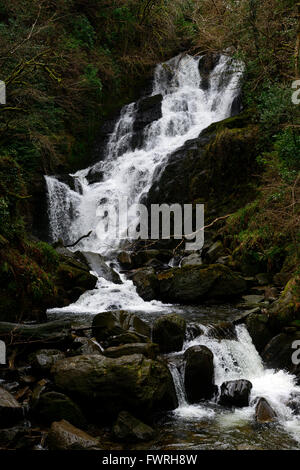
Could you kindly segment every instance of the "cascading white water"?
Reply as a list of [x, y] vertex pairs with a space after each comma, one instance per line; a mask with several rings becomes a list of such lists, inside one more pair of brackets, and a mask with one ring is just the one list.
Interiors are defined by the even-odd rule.
[[[176, 57], [156, 68], [153, 84], [153, 95], [162, 94], [162, 117], [148, 126], [144, 131], [142, 148], [133, 150], [132, 143], [137, 106], [133, 103], [124, 107], [107, 145], [106, 158], [92, 166], [73, 174], [75, 191], [53, 177], [46, 177], [48, 191], [50, 234], [53, 240], [60, 238], [67, 242], [75, 240], [92, 230], [94, 234], [77, 245], [76, 249], [112, 256], [120, 242], [113, 232], [107, 232], [100, 240], [96, 234], [95, 229], [100, 220], [96, 216], [97, 206], [109, 203], [113, 204], [122, 196], [126, 196], [130, 205], [136, 204], [151, 186], [156, 168], [164, 163], [170, 154], [189, 140], [198, 137], [201, 131], [213, 122], [219, 121], [229, 116], [233, 100], [239, 94], [239, 84], [242, 68], [239, 64], [232, 64], [230, 58], [223, 56], [209, 76], [209, 86], [202, 90], [198, 59], [186, 55]], [[207, 328], [203, 327], [204, 334], [194, 340], [185, 342], [184, 349], [196, 344], [202, 344], [208, 347], [214, 354], [216, 384], [220, 386], [223, 381], [242, 378], [250, 380], [253, 385], [250, 406], [230, 413], [217, 410], [209, 404], [188, 405], [185, 395], [182, 364], [178, 367], [181, 355], [171, 357], [170, 367], [178, 397], [179, 407], [174, 414], [181, 419], [219, 419], [220, 427], [233, 426], [239, 422], [253, 419], [255, 397], [264, 396], [277, 412], [281, 424], [300, 442], [300, 423], [287, 404], [291, 396], [300, 394], [300, 388], [295, 385], [293, 376], [285, 372], [265, 369], [245, 327], [237, 326], [237, 340], [227, 339], [219, 341], [211, 337]], [[62, 309], [53, 309], [49, 312], [96, 313], [114, 309], [123, 309], [135, 311], [168, 311], [168, 307], [158, 302], [145, 302], [139, 297], [132, 282], [121, 275], [123, 284], [114, 284], [100, 277], [95, 290], [87, 292], [74, 304]], [[101, 173], [101, 181], [89, 184], [88, 177], [89, 172]], [[134, 224], [136, 214], [132, 213], [129, 224]]]
[[[163, 64], [158, 65], [154, 75], [152, 95], [162, 94], [162, 117], [151, 123], [144, 131], [142, 149], [132, 150], [132, 138], [137, 106], [133, 103], [124, 107], [107, 146], [105, 159], [91, 167], [77, 172], [73, 176], [79, 192], [73, 191], [53, 177], [46, 177], [48, 192], [50, 226], [52, 239], [76, 240], [90, 231], [94, 231], [91, 236], [82, 240], [76, 249], [110, 255], [118, 248], [120, 241], [113, 230], [109, 230], [99, 238], [95, 230], [101, 219], [95, 215], [99, 205], [114, 204], [123, 196], [128, 198], [129, 211], [128, 224], [134, 226], [136, 219], [136, 212], [130, 210], [150, 188], [156, 168], [167, 160], [168, 155], [189, 140], [198, 137], [201, 131], [213, 122], [219, 121], [229, 116], [233, 100], [239, 94], [239, 82], [242, 72], [242, 65], [234, 63], [228, 56], [222, 56], [211, 74], [208, 90], [203, 90], [200, 86], [202, 81], [199, 70], [199, 59], [186, 55], [180, 55]], [[116, 289], [115, 285], [100, 278], [96, 291], [82, 296], [76, 304], [63, 310], [88, 312], [95, 313], [110, 309], [112, 305], [121, 308], [140, 310], [149, 309], [162, 309], [162, 304], [158, 302], [145, 302], [138, 296], [132, 282], [124, 280], [124, 285]], [[90, 171], [102, 173], [102, 181], [90, 185], [87, 178]]]
[[256, 399], [260, 397], [266, 398], [276, 412], [281, 425], [292, 434], [295, 439], [300, 443], [300, 416], [295, 415], [292, 409], [288, 404], [293, 396], [300, 403], [300, 387], [295, 384], [295, 377], [283, 370], [276, 371], [272, 369], [265, 369], [262, 360], [257, 351], [245, 326], [240, 324], [236, 329], [236, 339], [226, 339], [220, 340], [211, 336], [209, 328], [202, 326], [203, 334], [191, 341], [186, 341], [180, 356], [189, 348], [196, 345], [202, 345], [208, 347], [212, 352], [214, 356], [215, 384], [220, 387], [224, 381], [243, 379], [249, 380], [253, 386], [250, 398], [250, 406], [226, 414], [214, 411], [203, 404], [199, 405], [188, 405], [181, 397], [185, 396], [184, 387], [184, 382], [181, 371], [174, 364], [174, 357], [170, 358], [170, 366], [178, 396], [179, 407], [175, 412], [177, 416], [185, 419], [209, 417], [214, 417], [219, 420], [220, 426], [231, 427], [254, 419]]

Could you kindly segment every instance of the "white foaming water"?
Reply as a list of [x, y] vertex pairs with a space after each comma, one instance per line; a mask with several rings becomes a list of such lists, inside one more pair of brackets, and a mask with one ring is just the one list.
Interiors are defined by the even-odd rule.
[[[230, 413], [209, 410], [211, 414], [215, 414], [220, 426], [233, 428], [240, 424], [254, 419], [256, 399], [260, 397], [266, 398], [277, 414], [279, 423], [300, 443], [300, 417], [294, 414], [292, 409], [288, 404], [293, 396], [300, 398], [300, 387], [295, 384], [295, 377], [283, 370], [277, 371], [270, 369], [265, 369], [258, 353], [245, 326], [240, 324], [236, 329], [237, 340], [227, 339], [220, 340], [210, 337], [209, 328], [201, 326], [204, 334], [191, 341], [184, 342], [183, 352], [194, 345], [202, 345], [208, 347], [214, 355], [215, 383], [220, 387], [224, 381], [243, 379], [249, 380], [253, 386], [250, 398], [250, 406], [241, 409], [237, 409]], [[189, 419], [198, 417], [198, 419], [212, 416], [204, 414], [207, 409], [204, 405], [198, 406], [191, 405], [187, 406], [186, 402], [179, 401], [180, 405], [176, 412], [177, 416]], [[183, 392], [177, 389], [183, 384], [183, 378], [174, 381], [178, 396], [182, 396]]]
[[[213, 122], [220, 121], [230, 115], [232, 103], [239, 92], [239, 82], [242, 72], [242, 66], [238, 64], [233, 65], [230, 57], [222, 56], [210, 76], [209, 88], [205, 91], [201, 89], [201, 77], [199, 71], [199, 59], [186, 55], [176, 57], [165, 63], [157, 66], [154, 76], [152, 95], [162, 94], [162, 117], [145, 128], [143, 134], [143, 145], [141, 149], [132, 150], [132, 142], [137, 106], [134, 102], [124, 107], [107, 146], [105, 160], [98, 163], [73, 175], [77, 192], [73, 191], [53, 177], [46, 177], [48, 192], [50, 227], [51, 236], [53, 240], [60, 238], [67, 242], [76, 240], [92, 230], [92, 235], [76, 245], [75, 250], [89, 251], [112, 256], [121, 243], [114, 230], [109, 230], [99, 238], [95, 230], [102, 218], [96, 216], [97, 207], [114, 203], [124, 196], [128, 198], [129, 211], [128, 226], [135, 226], [137, 218], [135, 210], [131, 210], [149, 190], [152, 184], [155, 170], [167, 160], [168, 155], [180, 147], [188, 140], [198, 137], [201, 131]], [[101, 311], [110, 310], [112, 306], [134, 310], [161, 310], [165, 308], [160, 302], [144, 302], [138, 295], [132, 283], [123, 279], [123, 286], [117, 286], [100, 278], [96, 290], [85, 294], [74, 304], [61, 310], [53, 309], [49, 312], [69, 311], [97, 313]], [[89, 184], [87, 177], [90, 171], [102, 173], [102, 182]]]

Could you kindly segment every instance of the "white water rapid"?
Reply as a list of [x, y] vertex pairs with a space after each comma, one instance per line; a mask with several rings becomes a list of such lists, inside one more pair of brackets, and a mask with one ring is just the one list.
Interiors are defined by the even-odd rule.
[[[254, 419], [256, 400], [261, 397], [265, 398], [276, 412], [280, 425], [293, 436], [296, 441], [300, 442], [300, 416], [295, 414], [290, 405], [292, 396], [295, 403], [300, 403], [300, 387], [295, 384], [295, 377], [283, 370], [265, 369], [262, 360], [254, 346], [248, 331], [244, 325], [236, 326], [236, 339], [214, 339], [210, 333], [210, 328], [202, 326], [203, 334], [191, 341], [186, 341], [181, 353], [170, 356], [170, 362], [169, 367], [173, 377], [179, 404], [178, 408], [175, 412], [176, 416], [184, 420], [210, 418], [215, 418], [218, 422], [219, 426], [223, 428], [233, 428], [244, 424]], [[253, 385], [250, 398], [250, 407], [238, 408], [231, 412], [223, 411], [215, 407], [216, 398], [210, 404], [204, 403], [200, 405], [189, 405], [185, 399], [184, 382], [184, 369], [181, 358], [182, 354], [191, 346], [202, 345], [208, 347], [214, 355], [215, 384], [220, 388], [223, 382], [231, 380], [248, 379]]]

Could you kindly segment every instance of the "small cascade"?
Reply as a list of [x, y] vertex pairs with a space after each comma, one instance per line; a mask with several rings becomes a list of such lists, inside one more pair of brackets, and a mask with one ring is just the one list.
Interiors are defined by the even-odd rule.
[[[181, 353], [176, 355], [176, 362], [174, 363], [173, 354], [169, 358], [169, 367], [173, 378], [179, 405], [174, 415], [187, 419], [196, 418], [201, 419], [213, 416], [217, 419], [217, 414], [225, 414], [210, 403], [195, 405], [189, 405], [185, 399], [184, 380], [177, 363], [182, 364], [184, 352], [192, 346], [201, 345], [205, 346], [211, 350], [214, 356], [215, 382], [219, 389], [223, 382], [232, 380], [247, 379], [252, 383], [253, 387], [251, 393], [249, 407], [234, 410], [218, 421], [220, 425], [231, 426], [236, 426], [238, 422], [246, 422], [253, 421], [257, 399], [263, 397], [268, 401], [277, 414], [280, 425], [287, 431], [292, 434], [294, 439], [300, 442], [300, 416], [295, 415], [289, 404], [292, 398], [300, 405], [300, 386], [295, 385], [295, 377], [287, 372], [282, 370], [266, 369], [257, 351], [245, 326], [239, 325], [235, 327], [236, 339], [218, 339], [212, 336], [213, 329], [206, 326], [201, 325], [202, 334], [196, 338], [185, 342]], [[212, 400], [217, 403], [218, 395]]]

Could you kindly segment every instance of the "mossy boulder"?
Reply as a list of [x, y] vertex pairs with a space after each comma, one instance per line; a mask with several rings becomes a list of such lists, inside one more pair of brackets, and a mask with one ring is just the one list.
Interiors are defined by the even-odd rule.
[[271, 307], [268, 311], [270, 319], [269, 321], [270, 325], [273, 330], [278, 332], [284, 327], [288, 325], [294, 321], [300, 320], [300, 277], [296, 276], [289, 281], [279, 299], [273, 303]]
[[148, 301], [152, 300], [156, 298], [158, 294], [158, 289], [159, 285], [155, 270], [153, 267], [147, 267], [141, 268], [133, 272], [128, 276], [133, 282], [136, 287], [137, 292], [144, 300]]
[[[98, 342], [106, 341], [113, 337], [131, 334], [133, 335], [133, 341], [128, 341], [128, 343], [147, 342], [150, 338], [150, 328], [148, 324], [132, 313], [121, 310], [122, 311], [114, 311], [99, 313], [93, 319], [92, 327], [94, 336]], [[119, 341], [118, 344], [122, 344]]]
[[125, 410], [119, 414], [116, 422], [113, 428], [113, 434], [115, 439], [119, 441], [132, 442], [143, 442], [151, 440], [155, 437], [155, 431], [149, 426], [145, 424], [127, 412]]
[[255, 197], [256, 193], [253, 186], [254, 174], [257, 170], [256, 155], [258, 128], [251, 123], [251, 115], [246, 112], [239, 116], [233, 117], [212, 125], [203, 131], [198, 138], [186, 142], [184, 146], [178, 149], [170, 155], [166, 164], [156, 170], [153, 184], [147, 196], [147, 204], [178, 203], [182, 204], [196, 202], [205, 204], [207, 220], [233, 212], [243, 206], [251, 199]]
[[267, 344], [273, 336], [273, 334], [268, 323], [269, 319], [267, 315], [260, 313], [252, 313], [247, 317], [246, 321], [246, 325], [249, 333], [252, 339], [254, 345], [259, 353], [261, 353]]
[[213, 353], [205, 346], [201, 346], [197, 345], [190, 348], [186, 351], [184, 356], [186, 360], [185, 373], [184, 380], [186, 393], [189, 403], [197, 403], [203, 399], [211, 399], [215, 391], [214, 382], [214, 374]]
[[219, 264], [214, 265], [190, 266], [185, 266], [181, 268], [173, 268], [163, 272], [158, 275], [159, 287], [159, 297], [163, 300], [173, 302], [179, 302], [184, 304], [195, 303], [205, 300], [216, 299], [229, 299], [241, 295], [246, 289], [246, 282], [240, 275], [232, 271], [226, 266]]
[[164, 353], [168, 353], [181, 350], [184, 342], [186, 329], [186, 322], [180, 315], [176, 314], [167, 314], [159, 318], [154, 322], [153, 327], [152, 335], [153, 341], [159, 345], [160, 352]]
[[177, 401], [173, 381], [168, 368], [164, 363], [148, 359], [141, 355], [136, 354], [113, 359], [96, 355], [84, 355], [62, 360], [55, 365], [52, 370], [55, 383], [58, 388], [71, 397], [80, 405], [82, 409], [87, 411], [92, 419], [106, 418], [110, 420], [116, 418], [119, 412], [125, 409], [139, 417], [151, 417], [155, 411], [176, 409]]

